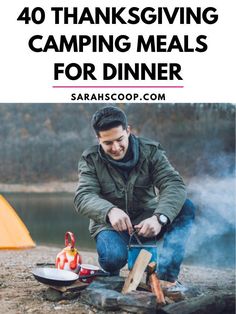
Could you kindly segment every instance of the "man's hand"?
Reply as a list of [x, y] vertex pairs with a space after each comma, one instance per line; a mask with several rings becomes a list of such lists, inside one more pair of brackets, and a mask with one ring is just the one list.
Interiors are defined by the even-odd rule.
[[113, 208], [109, 211], [108, 216], [108, 217], [112, 226], [115, 230], [120, 232], [128, 230], [129, 235], [130, 234], [133, 232], [133, 228], [129, 217], [124, 211], [118, 208]]
[[142, 221], [137, 225], [134, 226], [135, 229], [139, 229], [138, 234], [139, 235], [145, 237], [153, 237], [159, 234], [161, 230], [161, 225], [158, 221], [156, 216], [152, 216], [152, 217], [146, 219]]

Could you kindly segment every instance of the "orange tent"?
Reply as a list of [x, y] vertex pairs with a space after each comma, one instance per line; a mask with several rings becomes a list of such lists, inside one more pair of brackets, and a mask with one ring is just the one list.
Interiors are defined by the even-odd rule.
[[12, 207], [2, 195], [0, 195], [0, 249], [16, 249], [31, 248], [36, 246], [32, 239], [30, 235], [28, 230], [23, 222]]

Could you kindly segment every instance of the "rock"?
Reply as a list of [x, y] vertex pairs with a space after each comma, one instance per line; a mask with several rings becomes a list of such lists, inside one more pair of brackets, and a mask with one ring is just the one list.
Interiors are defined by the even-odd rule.
[[81, 292], [79, 291], [67, 291], [62, 294], [62, 298], [66, 300], [71, 300], [75, 299], [79, 297]]
[[85, 304], [84, 307], [84, 311], [86, 311], [81, 314], [92, 314], [97, 313], [97, 309], [95, 307], [91, 307], [90, 305]]
[[112, 290], [114, 289], [110, 289], [110, 285], [105, 283], [94, 281], [87, 287], [86, 291], [88, 290], [92, 290], [107, 289]]
[[167, 305], [170, 304], [171, 304], [175, 303], [173, 300], [166, 296], [165, 295], [165, 300]]
[[27, 311], [27, 313], [33, 313], [38, 311], [38, 309], [36, 308], [29, 308]]
[[109, 310], [118, 309], [117, 300], [117, 298], [122, 294], [116, 291], [107, 289], [100, 288], [98, 289], [85, 289], [85, 290], [81, 292], [81, 296], [80, 300], [87, 303], [87, 304], [91, 305], [100, 309]]
[[179, 302], [185, 299], [186, 297], [186, 295], [182, 292], [173, 292], [169, 291], [171, 292], [165, 292], [164, 290], [164, 294], [166, 298], [167, 297], [173, 301], [175, 302]]
[[62, 306], [55, 306], [54, 309], [57, 310], [61, 310], [62, 308]]
[[110, 277], [98, 277], [89, 285], [87, 289], [98, 289], [102, 288], [105, 289], [114, 290], [119, 292], [122, 290], [125, 280], [125, 278], [118, 276], [112, 276]]
[[59, 301], [58, 304], [62, 305], [66, 305], [70, 303], [68, 301], [64, 299], [64, 300]]
[[54, 289], [50, 288], [48, 288], [44, 293], [45, 300], [46, 299], [50, 301], [56, 302], [62, 300], [63, 298], [62, 293]]
[[155, 295], [149, 292], [139, 291], [134, 291], [125, 295], [119, 293], [124, 285], [124, 278], [117, 276], [112, 277], [101, 277], [94, 280], [82, 293], [81, 291], [80, 300], [88, 304], [101, 310], [116, 310], [120, 309], [125, 311], [143, 313], [153, 313], [156, 309], [156, 302]]
[[199, 287], [195, 286], [191, 285], [193, 286], [188, 285], [188, 290], [184, 292], [179, 291], [177, 292], [172, 291], [168, 291], [164, 289], [163, 290], [165, 297], [167, 297], [173, 301], [175, 302], [179, 302], [187, 298], [191, 298], [199, 296], [202, 294], [201, 289], [200, 291]]
[[124, 295], [120, 295], [117, 300], [118, 306], [122, 309], [129, 312], [136, 313], [155, 313], [157, 305], [156, 302], [156, 298], [154, 294], [149, 292], [141, 291], [133, 291]]
[[162, 308], [159, 312], [161, 314], [174, 314], [178, 313], [185, 314], [194, 314], [198, 313], [205, 314], [212, 313], [217, 314], [226, 313], [231, 314], [235, 313], [235, 297], [234, 293], [229, 294], [225, 293], [218, 293], [213, 295], [204, 295], [186, 300], [176, 303], [168, 305]]
[[202, 293], [201, 289], [197, 286], [192, 285], [188, 285], [188, 289], [185, 293], [186, 297], [189, 298], [196, 297], [202, 295]]

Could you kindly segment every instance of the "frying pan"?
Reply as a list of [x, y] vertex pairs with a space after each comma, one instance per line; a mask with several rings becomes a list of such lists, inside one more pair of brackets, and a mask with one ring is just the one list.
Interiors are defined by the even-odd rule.
[[42, 268], [34, 268], [32, 271], [33, 276], [34, 274], [35, 279], [42, 283], [49, 285], [56, 286], [68, 286], [73, 284], [76, 280], [81, 279], [85, 279], [93, 277], [104, 276], [110, 276], [110, 273], [105, 272], [101, 270], [97, 272], [98, 273], [92, 275], [80, 276], [77, 274], [71, 271], [62, 270], [54, 268], [48, 268], [44, 267]]
[[33, 276], [34, 274], [35, 279], [42, 283], [49, 285], [58, 286], [68, 286], [74, 283], [80, 277], [75, 273], [70, 271], [55, 269], [57, 268], [36, 268], [32, 270]]

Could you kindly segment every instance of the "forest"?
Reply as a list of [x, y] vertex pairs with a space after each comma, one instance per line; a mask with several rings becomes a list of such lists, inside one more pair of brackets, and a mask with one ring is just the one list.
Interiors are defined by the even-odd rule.
[[[87, 104], [67, 103], [63, 104], [41, 103], [13, 103], [15, 104], [0, 104], [0, 172], [1, 176], [0, 183], [33, 183], [48, 182], [57, 180], [64, 182], [77, 180], [77, 165], [81, 154], [88, 146], [98, 143], [90, 123], [92, 114], [105, 104]], [[166, 103], [160, 104], [129, 104], [116, 104], [126, 112], [133, 133], [139, 136], [149, 137], [161, 143], [164, 148], [169, 159], [183, 177], [187, 178], [204, 176], [221, 177], [233, 176], [235, 169], [235, 106], [231, 104], [208, 103], [200, 104], [170, 104]]]

